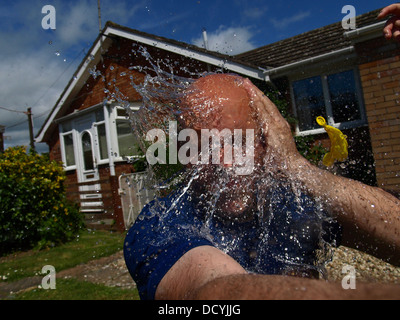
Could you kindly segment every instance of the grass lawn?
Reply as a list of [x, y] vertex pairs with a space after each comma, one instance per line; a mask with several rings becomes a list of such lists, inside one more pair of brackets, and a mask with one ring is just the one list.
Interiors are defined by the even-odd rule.
[[[45, 250], [32, 250], [25, 252], [16, 253], [0, 258], [0, 283], [5, 281], [10, 282], [37, 275], [41, 275], [41, 270], [44, 265], [53, 265], [58, 272], [98, 258], [109, 256], [123, 249], [124, 234], [114, 233], [106, 231], [92, 231], [86, 230], [72, 241], [63, 245]], [[136, 290], [125, 290], [118, 288], [111, 288], [103, 285], [99, 285], [74, 279], [57, 279], [57, 286], [55, 290], [44, 290], [38, 289], [15, 295], [11, 299], [70, 299], [77, 300], [88, 299], [92, 300], [105, 299], [138, 299]]]
[[13, 281], [32, 276], [38, 275], [44, 265], [53, 265], [57, 271], [61, 271], [92, 260], [111, 255], [123, 248], [124, 235], [117, 233], [113, 233], [106, 231], [83, 231], [76, 239], [63, 245], [53, 248], [45, 250], [32, 250], [25, 252], [21, 252], [13, 254], [0, 258], [0, 280]]
[[72, 279], [58, 279], [56, 283], [56, 289], [52, 290], [35, 289], [20, 293], [10, 297], [10, 299], [17, 300], [139, 300], [139, 296], [137, 290], [131, 290], [114, 287], [108, 287], [104, 285], [96, 284], [70, 278]]

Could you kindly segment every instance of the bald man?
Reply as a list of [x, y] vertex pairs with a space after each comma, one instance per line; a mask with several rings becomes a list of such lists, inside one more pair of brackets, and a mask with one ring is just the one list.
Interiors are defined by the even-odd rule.
[[[232, 75], [210, 75], [196, 81], [187, 91], [182, 102], [181, 120], [187, 127], [197, 130], [214, 128], [249, 129], [256, 130], [254, 151], [255, 175], [236, 177], [225, 164], [199, 166], [194, 177], [181, 189], [160, 200], [147, 205], [127, 235], [124, 248], [125, 258], [129, 271], [137, 284], [141, 299], [347, 299], [400, 298], [400, 288], [396, 286], [374, 286], [359, 284], [355, 291], [344, 290], [340, 285], [317, 280], [319, 269], [317, 255], [322, 239], [327, 242], [338, 242], [340, 233], [335, 222], [335, 218], [344, 226], [343, 239], [345, 244], [351, 243], [395, 264], [400, 264], [400, 242], [399, 201], [382, 190], [336, 176], [312, 166], [297, 151], [289, 126], [271, 101], [248, 80]], [[296, 196], [288, 185], [288, 179], [302, 187]], [[328, 204], [323, 208], [314, 201], [313, 196]], [[223, 179], [223, 188], [219, 189], [219, 179]]]

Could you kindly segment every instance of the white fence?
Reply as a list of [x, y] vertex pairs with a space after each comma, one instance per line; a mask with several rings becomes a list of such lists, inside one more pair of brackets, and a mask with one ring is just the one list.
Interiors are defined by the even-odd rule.
[[148, 175], [147, 172], [142, 172], [138, 173], [128, 174], [126, 175], [124, 174], [119, 177], [119, 192], [121, 199], [123, 214], [124, 218], [125, 228], [128, 229], [132, 226], [142, 209], [147, 203], [154, 199], [155, 195], [154, 191], [150, 189], [147, 183], [148, 179]]

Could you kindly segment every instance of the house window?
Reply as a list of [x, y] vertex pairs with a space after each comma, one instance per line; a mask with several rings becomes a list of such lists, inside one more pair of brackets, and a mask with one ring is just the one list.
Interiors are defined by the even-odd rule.
[[106, 136], [106, 132], [105, 123], [103, 123], [97, 125], [97, 136], [98, 140], [99, 150], [100, 159], [103, 160], [108, 159], [107, 140]]
[[73, 126], [71, 121], [65, 121], [59, 126], [60, 132], [60, 144], [62, 160], [65, 166], [66, 170], [70, 170], [75, 169], [76, 163], [75, 154], [74, 141], [74, 137]]
[[140, 103], [132, 102], [129, 106], [130, 110], [127, 110], [128, 107], [116, 106], [113, 111], [113, 116], [115, 120], [115, 126], [111, 129], [114, 130], [113, 145], [117, 146], [118, 150], [116, 153], [116, 161], [126, 160], [125, 156], [126, 157], [134, 157], [140, 155], [139, 149], [138, 142], [133, 131], [131, 122], [130, 117], [134, 117], [135, 112], [140, 108]]
[[74, 150], [72, 133], [69, 133], [62, 136], [63, 140], [64, 147], [65, 163], [67, 167], [76, 165], [75, 164], [75, 157]]
[[93, 170], [94, 168], [93, 156], [92, 147], [92, 140], [90, 135], [87, 131], [82, 134], [82, 139], [81, 137], [82, 143], [82, 148], [84, 164], [84, 170]]
[[96, 152], [97, 156], [96, 156], [99, 161], [100, 164], [105, 163], [107, 163], [109, 156], [107, 140], [106, 127], [104, 112], [103, 108], [99, 108], [101, 109], [96, 110], [94, 115], [96, 116], [94, 118], [95, 122], [92, 126], [96, 128]]
[[354, 69], [332, 74], [321, 75], [295, 81], [292, 82], [293, 98], [295, 108], [298, 120], [298, 132], [302, 133], [320, 128], [315, 120], [317, 116], [322, 116], [327, 119], [329, 125], [336, 126], [344, 125], [348, 127], [361, 125], [364, 121], [362, 114], [362, 107], [360, 90], [355, 75]]
[[295, 102], [297, 109], [297, 114], [299, 122], [299, 130], [304, 131], [314, 129], [319, 126], [315, 123], [315, 118], [319, 116], [324, 116], [326, 119], [326, 111], [325, 107], [323, 90], [321, 77], [314, 77], [306, 79], [297, 81], [293, 83], [293, 89]]
[[351, 70], [340, 73], [334, 74], [327, 76], [327, 79], [330, 96], [330, 99], [332, 107], [332, 116], [335, 123], [339, 123], [358, 120], [361, 120], [360, 105], [357, 96], [357, 92], [355, 80], [354, 76], [354, 72]]
[[119, 155], [120, 157], [129, 156], [134, 156], [138, 154], [138, 151], [137, 142], [134, 135], [132, 131], [131, 125], [129, 120], [116, 120], [117, 138], [118, 139]]

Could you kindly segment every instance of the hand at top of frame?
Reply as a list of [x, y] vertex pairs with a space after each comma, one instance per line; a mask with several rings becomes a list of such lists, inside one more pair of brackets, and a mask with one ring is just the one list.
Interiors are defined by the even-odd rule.
[[392, 39], [392, 38], [400, 42], [400, 4], [396, 3], [388, 6], [383, 9], [378, 16], [378, 19], [382, 19], [390, 15], [392, 15], [392, 16], [387, 22], [383, 31], [384, 31], [384, 35], [387, 40]]

